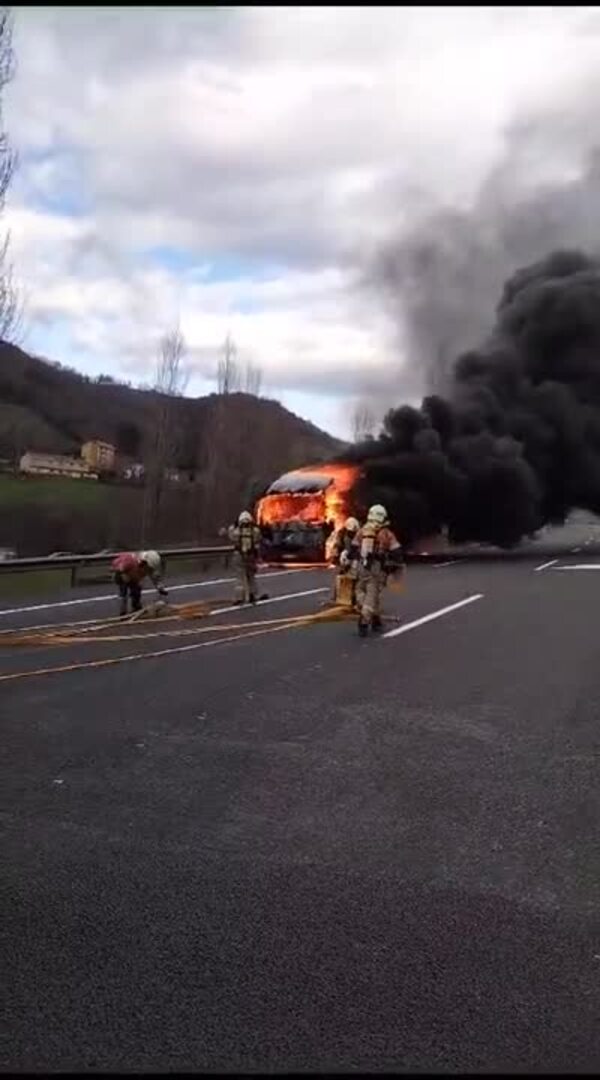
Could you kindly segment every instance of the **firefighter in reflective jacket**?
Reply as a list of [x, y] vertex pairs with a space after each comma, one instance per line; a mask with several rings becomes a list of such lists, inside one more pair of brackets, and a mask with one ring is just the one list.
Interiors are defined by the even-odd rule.
[[148, 576], [160, 595], [166, 597], [168, 593], [161, 583], [161, 571], [162, 567], [160, 555], [155, 551], [143, 551], [138, 553], [134, 552], [125, 552], [116, 556], [112, 563], [115, 583], [119, 589], [120, 601], [120, 616], [126, 616], [128, 607], [128, 597], [131, 601], [132, 612], [142, 610], [142, 581]]
[[366, 523], [357, 533], [354, 541], [358, 563], [358, 576], [356, 592], [356, 598], [359, 615], [358, 628], [360, 636], [366, 636], [370, 625], [374, 632], [382, 630], [381, 609], [381, 597], [386, 584], [388, 574], [395, 571], [403, 571], [404, 565], [401, 545], [389, 526], [386, 508], [380, 505], [374, 505], [369, 510]]
[[349, 517], [341, 527], [332, 535], [328, 548], [329, 560], [336, 570], [333, 592], [333, 601], [339, 601], [342, 591], [342, 579], [348, 579], [352, 580], [351, 593], [352, 607], [355, 603], [355, 588], [357, 561], [354, 540], [359, 529], [359, 521], [353, 517]]
[[234, 546], [234, 562], [237, 579], [234, 602], [237, 605], [245, 603], [256, 603], [256, 572], [261, 539], [261, 531], [254, 523], [252, 515], [247, 511], [243, 511], [239, 516], [237, 525], [231, 526], [228, 531], [229, 538]]

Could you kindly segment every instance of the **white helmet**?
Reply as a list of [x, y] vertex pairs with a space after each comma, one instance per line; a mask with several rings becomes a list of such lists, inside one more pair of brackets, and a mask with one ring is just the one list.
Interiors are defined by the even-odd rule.
[[238, 521], [239, 525], [249, 524], [253, 524], [253, 519], [252, 514], [248, 511], [242, 511], [239, 516]]
[[367, 520], [370, 522], [383, 525], [387, 522], [388, 518], [387, 511], [385, 507], [379, 504], [372, 505], [368, 512]]
[[346, 519], [345, 526], [346, 531], [351, 532], [357, 532], [360, 526], [358, 520], [354, 517], [351, 516]]
[[153, 550], [141, 551], [139, 556], [141, 561], [145, 563], [153, 571], [159, 571], [161, 567], [161, 558], [158, 552]]

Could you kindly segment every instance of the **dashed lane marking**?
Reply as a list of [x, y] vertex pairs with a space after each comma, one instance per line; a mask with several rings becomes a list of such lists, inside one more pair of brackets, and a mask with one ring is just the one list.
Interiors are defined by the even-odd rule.
[[384, 634], [383, 638], [392, 638], [400, 635], [461, 608], [483, 598], [483, 594], [474, 594], [454, 604], [450, 605], [424, 616], [409, 623], [404, 624]]
[[256, 605], [246, 604], [235, 606], [230, 605], [222, 608], [216, 609], [210, 612], [211, 617], [223, 614], [230, 614], [233, 612], [238, 611], [255, 609], [270, 604], [317, 594], [330, 591], [326, 585], [325, 587], [318, 587], [300, 592], [284, 595], [269, 598], [265, 600], [258, 601]]
[[600, 570], [600, 563], [593, 564], [575, 564], [555, 567], [555, 570], [564, 571], [580, 570], [585, 571], [596, 571]]
[[553, 559], [535, 568], [534, 572], [539, 572], [549, 568], [557, 563], [559, 559]]
[[435, 564], [433, 564], [433, 568], [443, 568], [452, 565], [457, 564], [459, 560], [455, 559], [450, 560]]

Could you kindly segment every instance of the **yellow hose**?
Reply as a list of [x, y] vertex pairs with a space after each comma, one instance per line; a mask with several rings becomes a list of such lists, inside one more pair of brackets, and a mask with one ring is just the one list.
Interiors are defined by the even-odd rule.
[[[335, 620], [347, 617], [353, 613], [344, 607], [333, 607], [325, 611], [296, 616], [286, 616], [273, 619], [231, 624], [215, 624], [189, 629], [156, 631], [148, 633], [106, 634], [101, 633], [102, 629], [111, 630], [115, 625], [115, 619], [108, 619], [103, 623], [97, 622], [89, 626], [81, 626], [77, 629], [70, 629], [70, 623], [46, 629], [5, 631], [1, 640], [2, 647], [42, 647], [64, 645], [76, 645], [98, 643], [116, 643], [132, 640], [147, 640], [162, 637], [182, 637], [250, 629], [257, 627], [275, 627]], [[170, 621], [180, 615], [151, 618], [143, 621]]]

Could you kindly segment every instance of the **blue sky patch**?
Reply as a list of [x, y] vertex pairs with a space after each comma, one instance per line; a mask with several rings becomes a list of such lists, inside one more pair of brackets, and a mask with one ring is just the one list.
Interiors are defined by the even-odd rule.
[[28, 150], [21, 153], [14, 183], [15, 190], [31, 209], [60, 216], [79, 217], [91, 212], [93, 202], [86, 188], [86, 182], [83, 155], [74, 147], [64, 146], [50, 150]]
[[138, 253], [141, 258], [152, 260], [167, 270], [194, 278], [206, 283], [234, 282], [244, 278], [256, 281], [266, 281], [282, 273], [282, 267], [266, 264], [264, 260], [224, 253], [199, 252], [167, 245], [159, 245], [144, 249]]

